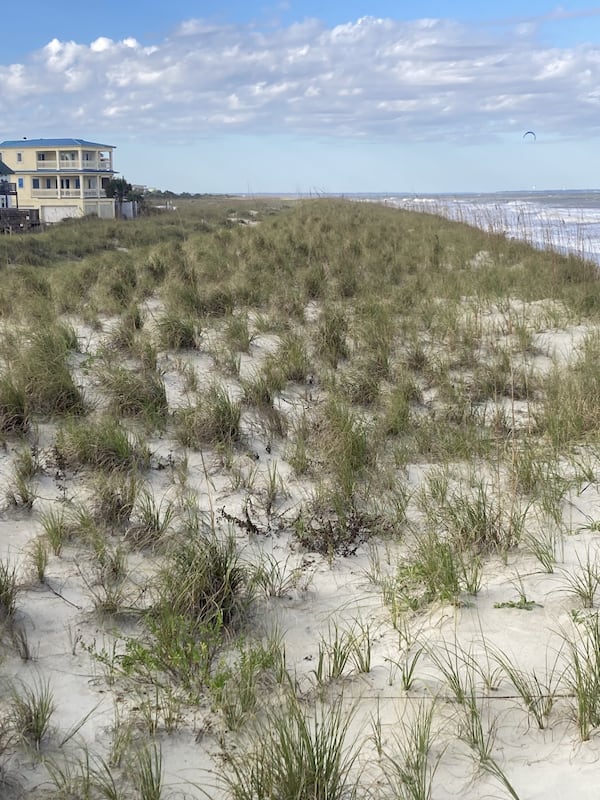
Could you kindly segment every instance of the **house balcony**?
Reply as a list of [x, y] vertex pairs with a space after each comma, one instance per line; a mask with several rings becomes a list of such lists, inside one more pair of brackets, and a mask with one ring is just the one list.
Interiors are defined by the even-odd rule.
[[31, 196], [38, 199], [57, 198], [63, 199], [100, 198], [106, 198], [105, 192], [101, 189], [69, 189], [48, 188], [44, 189], [32, 189]]
[[59, 159], [61, 160], [52, 159], [36, 160], [36, 170], [41, 171], [48, 170], [71, 171], [75, 170], [80, 171], [84, 170], [103, 171], [112, 171], [110, 159], [105, 158], [85, 160], [86, 159], [69, 160]]

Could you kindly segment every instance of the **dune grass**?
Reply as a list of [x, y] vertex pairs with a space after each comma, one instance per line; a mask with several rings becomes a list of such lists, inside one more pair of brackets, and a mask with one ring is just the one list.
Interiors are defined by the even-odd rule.
[[[167, 753], [159, 738], [203, 719], [218, 755], [221, 790], [231, 799], [433, 797], [445, 759], [444, 735], [457, 741], [452, 771], [459, 774], [464, 752], [511, 797], [518, 796], [500, 763], [495, 708], [512, 701], [542, 731], [558, 718], [587, 741], [598, 728], [598, 566], [593, 545], [584, 551], [576, 536], [583, 532], [596, 546], [597, 521], [572, 522], [584, 493], [597, 490], [600, 286], [595, 267], [439, 217], [363, 203], [323, 199], [295, 202], [221, 199], [184, 202], [178, 212], [130, 222], [81, 220], [55, 226], [37, 236], [4, 237], [1, 250], [5, 283], [0, 291], [0, 431], [11, 485], [4, 513], [31, 517], [34, 544], [27, 550], [40, 592], [54, 590], [53, 575], [75, 563], [95, 632], [80, 648], [92, 657], [106, 692], [133, 699], [122, 727], [113, 731], [115, 762], [54, 751], [47, 766], [57, 791], [128, 797], [166, 797]], [[437, 648], [413, 633], [428, 615], [459, 620], [461, 608], [484, 608], [498, 572], [521, 562], [556, 583], [551, 590], [572, 615], [559, 657], [545, 673], [524, 668], [507, 651], [485, 646], [488, 675], [467, 647]], [[359, 693], [382, 665], [379, 641], [393, 641], [384, 659], [397, 695], [428, 691], [387, 740], [378, 739], [378, 777], [360, 767], [364, 746], [343, 698], [346, 688]], [[313, 652], [292, 662], [275, 624], [291, 603], [298, 620], [323, 589], [323, 574], [354, 580], [368, 547], [374, 557], [355, 607], [335, 611], [314, 635]], [[11, 699], [16, 736], [9, 749], [44, 745], [56, 714], [49, 684], [43, 682]], [[11, 630], [30, 579], [12, 561], [0, 559], [0, 627]], [[542, 339], [588, 327], [567, 359], [552, 358]], [[510, 685], [512, 700], [495, 696], [494, 668]], [[378, 631], [357, 606], [375, 602]], [[494, 605], [512, 614], [517, 602]]]

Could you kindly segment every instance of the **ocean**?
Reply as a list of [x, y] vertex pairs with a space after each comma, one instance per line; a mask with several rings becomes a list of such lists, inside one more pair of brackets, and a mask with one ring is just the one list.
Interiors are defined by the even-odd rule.
[[434, 213], [477, 226], [485, 230], [524, 240], [537, 247], [546, 249], [551, 248], [563, 253], [571, 253], [600, 265], [600, 191], [584, 190], [558, 190], [552, 191], [509, 192], [482, 194], [454, 194], [410, 195], [400, 194], [356, 195], [356, 199], [369, 199], [398, 207]]

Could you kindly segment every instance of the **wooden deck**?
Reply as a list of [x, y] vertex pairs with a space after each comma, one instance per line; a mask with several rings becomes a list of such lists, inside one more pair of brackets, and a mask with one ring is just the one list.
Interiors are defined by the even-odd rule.
[[8, 233], [8, 234], [25, 232], [40, 229], [40, 219], [39, 210], [35, 209], [0, 208], [0, 233]]

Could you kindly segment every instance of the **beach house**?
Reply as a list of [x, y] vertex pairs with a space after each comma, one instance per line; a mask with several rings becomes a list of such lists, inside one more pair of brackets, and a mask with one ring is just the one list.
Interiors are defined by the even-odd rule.
[[53, 139], [25, 139], [0, 142], [0, 161], [12, 172], [11, 181], [15, 186], [20, 209], [38, 209], [41, 222], [50, 223], [67, 218], [93, 214], [103, 218], [115, 218], [115, 200], [106, 196], [105, 188], [113, 176], [113, 146], [72, 138]]
[[12, 179], [14, 173], [0, 158], [0, 209], [14, 207], [18, 207], [16, 184]]

